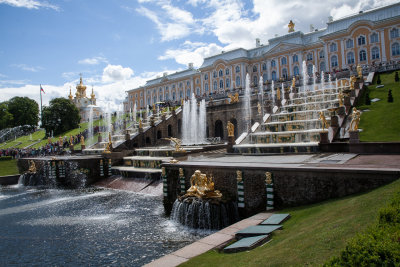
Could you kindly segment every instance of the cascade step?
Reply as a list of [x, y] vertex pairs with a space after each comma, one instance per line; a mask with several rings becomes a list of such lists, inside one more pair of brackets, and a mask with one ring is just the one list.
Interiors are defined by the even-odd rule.
[[241, 230], [236, 233], [235, 236], [236, 238], [247, 237], [263, 235], [267, 235], [273, 232], [282, 228], [282, 225], [258, 225], [254, 226], [251, 226]]
[[120, 175], [124, 177], [145, 178], [156, 179], [160, 179], [161, 171], [162, 173], [161, 169], [149, 168], [141, 168], [126, 166], [115, 166], [111, 168], [113, 174]]
[[258, 235], [260, 236], [249, 237], [243, 238], [232, 244], [224, 248], [223, 252], [230, 253], [240, 252], [243, 251], [250, 250], [265, 243], [266, 242], [270, 239], [270, 235]]
[[261, 221], [261, 225], [279, 225], [290, 218], [290, 214], [274, 214], [267, 219], [262, 222]]

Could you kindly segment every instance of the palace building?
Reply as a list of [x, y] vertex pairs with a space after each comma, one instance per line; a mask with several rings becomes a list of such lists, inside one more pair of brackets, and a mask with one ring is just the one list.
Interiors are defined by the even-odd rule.
[[325, 29], [315, 29], [310, 26], [310, 32], [305, 33], [294, 30], [295, 24], [290, 20], [288, 34], [270, 39], [267, 44], [261, 44], [257, 38], [255, 48], [249, 50], [241, 48], [221, 53], [204, 59], [202, 66], [198, 69], [193, 68], [193, 64], [189, 64], [189, 69], [171, 74], [164, 73], [162, 77], [147, 81], [144, 86], [127, 91], [128, 96], [124, 104], [125, 111], [133, 110], [134, 104], [139, 109], [158, 102], [166, 101], [179, 102], [183, 99], [190, 98], [192, 93], [198, 96], [206, 96], [217, 93], [224, 93], [244, 87], [246, 73], [250, 75], [252, 86], [257, 86], [261, 76], [266, 85], [273, 80], [288, 81], [294, 76], [301, 76], [304, 60], [306, 70], [309, 74], [313, 72], [313, 65], [316, 72], [326, 72], [333, 73], [343, 69], [348, 69], [358, 65], [365, 66], [378, 65], [400, 60], [400, 3], [369, 10], [335, 20], [330, 17]]
[[86, 96], [86, 85], [84, 85], [82, 79], [82, 75], [80, 78], [80, 83], [76, 85], [76, 89], [75, 98], [72, 94], [71, 87], [70, 89], [69, 100], [72, 101], [79, 110], [81, 118], [81, 122], [85, 122], [89, 121], [90, 113], [90, 109], [92, 108], [93, 115], [93, 119], [98, 119], [102, 115], [102, 111], [100, 107], [96, 105], [96, 98], [92, 87], [90, 98]]

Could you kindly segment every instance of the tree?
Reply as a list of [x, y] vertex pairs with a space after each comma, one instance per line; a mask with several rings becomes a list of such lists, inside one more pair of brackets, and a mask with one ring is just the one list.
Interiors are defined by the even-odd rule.
[[8, 101], [8, 112], [13, 115], [13, 121], [12, 126], [28, 125], [35, 126], [39, 123], [39, 106], [36, 101], [27, 97], [14, 97]]
[[399, 80], [399, 75], [397, 71], [395, 73], [395, 79], [394, 77], [395, 81], [395, 82], [399, 82], [400, 78]]
[[388, 100], [386, 100], [390, 103], [394, 102], [393, 101], [392, 90], [389, 90], [388, 93]]
[[47, 106], [43, 107], [43, 120], [42, 124], [46, 131], [46, 135], [50, 136], [52, 131], [55, 136], [59, 134], [78, 127], [79, 126], [80, 118], [79, 110], [77, 108], [71, 101], [65, 98], [56, 98], [51, 100], [48, 107]]
[[13, 116], [8, 110], [8, 102], [3, 102], [1, 103], [0, 104], [0, 130], [6, 128], [11, 127], [13, 122]]
[[378, 74], [377, 79], [377, 84], [381, 84], [381, 81], [380, 74]]

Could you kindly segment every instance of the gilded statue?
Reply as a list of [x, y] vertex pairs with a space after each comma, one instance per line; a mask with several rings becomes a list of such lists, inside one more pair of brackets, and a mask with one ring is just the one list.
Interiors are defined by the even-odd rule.
[[355, 87], [355, 83], [357, 79], [355, 76], [351, 76], [350, 79], [350, 90], [354, 90], [355, 89], [354, 85]]
[[293, 77], [291, 86], [294, 90], [295, 86], [296, 79], [297, 78]]
[[339, 106], [342, 107], [343, 106], [344, 96], [342, 92], [340, 91], [338, 95]]
[[258, 110], [258, 114], [261, 115], [262, 111], [260, 103], [258, 103], [257, 106]]
[[166, 176], [166, 171], [165, 167], [163, 167], [161, 168], [162, 172], [162, 176]]
[[61, 136], [59, 136], [59, 146], [62, 146], [63, 144], [63, 140]]
[[243, 181], [242, 175], [242, 171], [238, 170], [236, 171], [237, 177], [237, 183], [239, 183]]
[[70, 139], [70, 144], [72, 147], [73, 143], [73, 138], [71, 134]]
[[85, 145], [85, 142], [83, 134], [80, 138], [80, 141], [81, 145]]
[[277, 88], [277, 99], [280, 100], [281, 98], [281, 93], [279, 88]]
[[265, 172], [266, 178], [265, 180], [266, 184], [270, 185], [271, 183], [272, 185], [272, 176], [271, 172]]
[[174, 143], [175, 151], [176, 152], [185, 152], [185, 150], [181, 147], [182, 143], [183, 142], [179, 139], [174, 137], [171, 137], [167, 138], [163, 138], [164, 140], [168, 140]]
[[319, 120], [323, 121], [322, 122], [322, 129], [323, 131], [328, 128], [328, 123], [324, 114], [323, 111], [320, 111], [319, 116]]
[[52, 142], [52, 141], [51, 137], [48, 137], [48, 144], [51, 144]]
[[184, 177], [184, 175], [183, 168], [179, 168], [179, 177]]
[[139, 129], [142, 129], [143, 127], [142, 121], [140, 118], [139, 123]]
[[228, 135], [229, 137], [234, 136], [234, 124], [232, 122], [228, 121], [227, 125]]
[[357, 73], [359, 78], [362, 78], [363, 74], [362, 73], [362, 67], [359, 65], [357, 65]]
[[356, 131], [358, 130], [358, 126], [360, 121], [361, 112], [354, 107], [353, 108], [352, 115], [352, 119], [350, 123], [349, 130], [352, 131]]
[[231, 104], [239, 102], [239, 95], [237, 92], [233, 95], [229, 94], [228, 97], [230, 98], [230, 102]]
[[196, 170], [192, 176], [190, 180], [191, 186], [187, 191], [187, 193], [183, 196], [186, 197], [193, 197], [205, 199], [210, 198], [215, 199], [219, 199], [223, 196], [222, 195], [219, 191], [214, 189], [214, 183], [212, 177], [207, 177], [206, 174], [202, 174], [200, 170]]
[[28, 161], [29, 163], [29, 167], [28, 172], [31, 173], [35, 173], [37, 172], [35, 162], [32, 160]]
[[291, 19], [288, 25], [288, 32], [290, 33], [296, 31], [294, 29], [295, 25]]

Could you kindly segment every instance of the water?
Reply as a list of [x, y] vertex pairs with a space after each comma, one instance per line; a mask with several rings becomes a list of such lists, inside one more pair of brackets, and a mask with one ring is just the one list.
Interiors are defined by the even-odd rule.
[[99, 189], [65, 190], [33, 188], [32, 187], [0, 187], [0, 223], [2, 227], [0, 247], [0, 266], [31, 266], [35, 265], [46, 266], [140, 266], [191, 243], [211, 232], [190, 230], [167, 219], [163, 214], [162, 197], [138, 194], [119, 190]]
[[245, 91], [243, 105], [242, 111], [243, 109], [243, 114], [244, 120], [248, 123], [245, 123], [245, 127], [244, 131], [247, 132], [251, 131], [250, 130], [251, 124], [251, 102], [250, 83], [250, 78], [248, 73], [246, 74], [245, 87]]
[[302, 66], [303, 82], [303, 92], [307, 91], [306, 90], [307, 83], [308, 81], [308, 77], [307, 70], [306, 61], [303, 61]]
[[194, 92], [193, 92], [190, 100], [184, 102], [182, 113], [182, 143], [186, 145], [197, 144], [206, 144], [206, 106], [204, 98], [198, 105]]
[[90, 105], [89, 115], [88, 132], [87, 141], [86, 141], [88, 145], [88, 147], [91, 145], [93, 136], [93, 107], [94, 106]]

